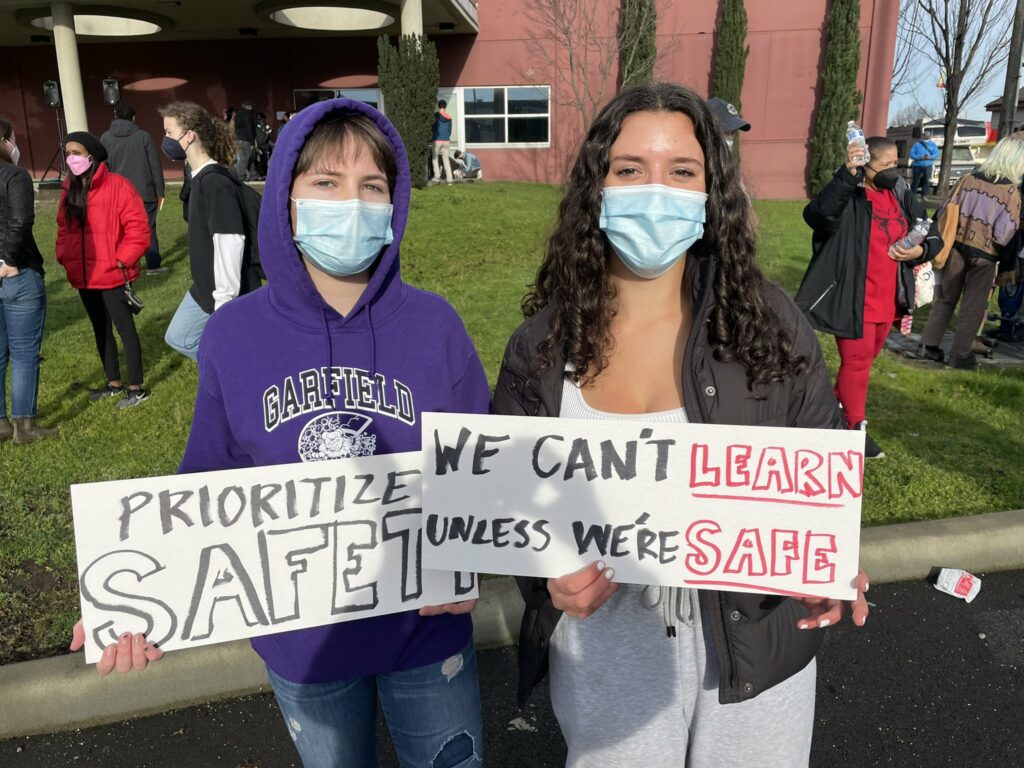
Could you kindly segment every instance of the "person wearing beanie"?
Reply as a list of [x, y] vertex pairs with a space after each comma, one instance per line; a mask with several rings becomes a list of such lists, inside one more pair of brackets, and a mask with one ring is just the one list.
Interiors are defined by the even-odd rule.
[[134, 320], [134, 308], [125, 301], [125, 290], [139, 275], [139, 263], [150, 242], [150, 229], [141, 197], [128, 179], [110, 171], [106, 164], [107, 151], [99, 139], [87, 132], [73, 132], [66, 135], [63, 144], [69, 174], [64, 183], [57, 214], [56, 259], [66, 271], [69, 283], [77, 289], [93, 327], [97, 349], [106, 377], [106, 386], [91, 393], [90, 400], [96, 401], [125, 394], [125, 385], [120, 370], [117, 346], [113, 333], [115, 327], [122, 343], [128, 371], [127, 393], [118, 404], [119, 408], [131, 407], [145, 400], [141, 346]]

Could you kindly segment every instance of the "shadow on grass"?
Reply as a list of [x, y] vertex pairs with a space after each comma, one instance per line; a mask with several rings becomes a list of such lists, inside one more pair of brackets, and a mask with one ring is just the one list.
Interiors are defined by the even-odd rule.
[[[949, 480], [948, 486], [939, 481], [933, 485], [934, 501], [931, 510], [936, 518], [985, 512], [1019, 507], [1019, 481], [1012, 465], [1024, 451], [1024, 436], [995, 425], [973, 410], [994, 403], [1011, 410], [1024, 389], [1024, 376], [1014, 371], [953, 372], [936, 370], [925, 389], [910, 391], [875, 370], [871, 383], [873, 422], [882, 427], [880, 440], [887, 453], [886, 463], [897, 463], [889, 470], [899, 472], [901, 459], [919, 461]], [[963, 408], [958, 408], [942, 395], [966, 389]], [[972, 487], [972, 495], [955, 495], [958, 482]], [[897, 511], [886, 522], [900, 522], [912, 519]], [[906, 479], [909, 484], [923, 481], [911, 474]], [[906, 470], [910, 474], [915, 469], [911, 464]]]
[[[191, 361], [169, 347], [164, 340], [164, 334], [175, 310], [167, 310], [145, 316], [144, 311], [136, 319], [136, 325], [142, 347], [144, 385], [148, 390], [171, 377], [185, 363]], [[93, 404], [88, 395], [93, 391], [85, 382], [92, 381], [105, 383], [106, 379], [98, 353], [92, 344], [91, 365], [77, 370], [77, 380], [69, 382], [61, 391], [40, 402], [41, 417], [47, 424], [60, 424], [75, 418]], [[124, 371], [123, 344], [115, 332], [118, 343], [119, 358], [123, 375]], [[43, 376], [47, 375], [44, 360]]]

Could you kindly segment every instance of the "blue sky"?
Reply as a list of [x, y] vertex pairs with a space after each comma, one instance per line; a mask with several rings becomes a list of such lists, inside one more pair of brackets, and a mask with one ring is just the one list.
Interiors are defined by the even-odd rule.
[[[986, 120], [990, 119], [990, 114], [984, 110], [984, 104], [1002, 96], [1005, 74], [1005, 70], [997, 72], [961, 116], [965, 118]], [[923, 106], [942, 112], [942, 90], [936, 87], [938, 80], [938, 69], [930, 68], [921, 73], [916, 89], [919, 100]], [[910, 96], [896, 95], [890, 101], [890, 117], [903, 106], [914, 103], [914, 98]], [[1019, 87], [1024, 87], [1024, 77], [1022, 77]]]

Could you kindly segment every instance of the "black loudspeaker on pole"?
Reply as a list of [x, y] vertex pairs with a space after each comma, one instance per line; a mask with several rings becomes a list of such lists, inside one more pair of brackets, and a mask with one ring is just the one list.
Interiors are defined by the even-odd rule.
[[58, 82], [53, 80], [48, 80], [43, 83], [43, 87], [44, 99], [47, 106], [56, 108], [61, 106], [61, 96]]
[[116, 79], [103, 79], [102, 84], [103, 101], [106, 105], [113, 106], [120, 103], [119, 84]]

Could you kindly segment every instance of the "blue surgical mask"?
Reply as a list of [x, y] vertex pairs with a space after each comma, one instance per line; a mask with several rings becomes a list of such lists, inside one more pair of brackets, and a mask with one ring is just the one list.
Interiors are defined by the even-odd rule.
[[394, 241], [391, 225], [394, 207], [390, 204], [366, 202], [358, 199], [339, 201], [291, 198], [296, 207], [296, 216], [294, 240], [299, 250], [319, 269], [331, 275], [340, 277], [356, 275], [370, 268], [382, 249]]
[[663, 185], [643, 185], [604, 187], [599, 226], [625, 265], [637, 276], [649, 279], [657, 278], [669, 270], [694, 243], [702, 237], [707, 194], [696, 191], [670, 188]]

